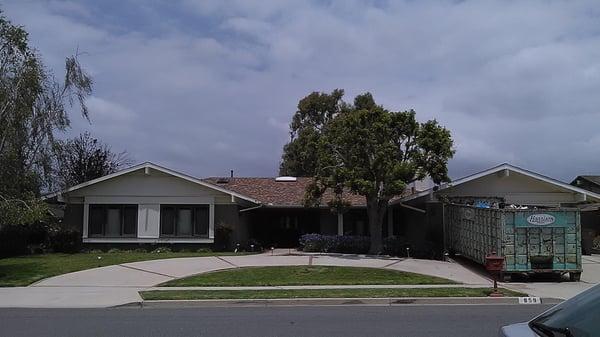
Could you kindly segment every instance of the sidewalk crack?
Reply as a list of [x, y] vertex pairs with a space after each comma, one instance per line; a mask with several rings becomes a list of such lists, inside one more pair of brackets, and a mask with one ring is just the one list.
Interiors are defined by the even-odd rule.
[[225, 259], [220, 256], [216, 256], [216, 258], [234, 267], [235, 268], [239, 268], [239, 266]]
[[400, 259], [396, 261], [383, 266], [382, 268], [387, 268], [400, 262], [404, 261], [404, 259]]
[[153, 274], [168, 277], [174, 279], [178, 278], [177, 277], [170, 275], [152, 271], [146, 270], [139, 268], [134, 267], [122, 264], [117, 265], [119, 266], [130, 269], [139, 271]]

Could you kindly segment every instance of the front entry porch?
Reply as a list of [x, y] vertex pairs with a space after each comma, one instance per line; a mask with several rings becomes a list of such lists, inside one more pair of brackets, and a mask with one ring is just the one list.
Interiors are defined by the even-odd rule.
[[327, 235], [368, 235], [368, 223], [366, 209], [362, 208], [351, 209], [342, 214], [333, 213], [330, 209], [322, 208], [318, 209], [294, 208], [260, 208], [248, 212], [244, 215], [247, 220], [249, 238], [255, 239], [267, 247], [286, 248], [297, 248], [299, 239], [303, 234], [317, 233]]

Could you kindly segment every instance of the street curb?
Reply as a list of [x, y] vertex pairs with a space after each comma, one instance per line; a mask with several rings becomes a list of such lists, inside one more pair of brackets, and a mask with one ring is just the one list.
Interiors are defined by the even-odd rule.
[[[420, 298], [307, 298], [285, 299], [245, 299], [203, 300], [153, 300], [130, 303], [118, 307], [163, 308], [188, 307], [265, 307], [288, 306], [387, 306], [414, 305], [519, 305], [519, 297], [501, 297], [497, 298], [491, 297], [422, 297]], [[557, 304], [563, 301], [559, 299], [549, 298], [542, 298], [540, 304]]]

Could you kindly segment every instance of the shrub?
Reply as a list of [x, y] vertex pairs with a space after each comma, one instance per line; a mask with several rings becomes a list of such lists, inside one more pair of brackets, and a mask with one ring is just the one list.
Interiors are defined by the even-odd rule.
[[195, 251], [198, 253], [210, 253], [213, 251], [209, 248], [199, 248]]
[[0, 257], [6, 257], [29, 254], [28, 241], [27, 243], [28, 235], [28, 231], [26, 226], [20, 225], [5, 225], [0, 228]]
[[164, 247], [159, 247], [152, 251], [152, 253], [171, 253], [172, 251], [173, 250], [169, 247], [163, 246]]
[[54, 252], [69, 253], [76, 253], [80, 251], [82, 246], [82, 241], [80, 232], [73, 230], [66, 230], [62, 229], [53, 232], [50, 236], [49, 241], [49, 245]]
[[325, 250], [326, 243], [323, 235], [317, 234], [305, 234], [300, 237], [299, 242], [299, 249], [306, 252], [324, 252]]
[[394, 236], [383, 239], [383, 250], [384, 254], [394, 256], [403, 256], [401, 257], [407, 256], [406, 248], [410, 248], [410, 245], [406, 239], [406, 238], [399, 236]]
[[370, 237], [364, 236], [336, 236], [336, 244], [334, 248], [336, 252], [342, 253], [357, 254], [363, 254], [368, 253], [370, 246]]
[[299, 238], [299, 248], [306, 252], [328, 252], [343, 253], [360, 254], [367, 253], [370, 247], [370, 242], [369, 237], [363, 236], [339, 236], [315, 234], [305, 234]]
[[113, 254], [114, 253], [121, 253], [121, 250], [118, 248], [112, 248], [108, 250], [107, 253]]
[[27, 241], [29, 245], [41, 245], [47, 243], [49, 239], [50, 226], [45, 223], [38, 222], [27, 226]]
[[231, 244], [232, 246], [231, 237], [233, 230], [228, 224], [220, 223], [215, 226], [215, 233], [214, 244], [215, 250], [220, 251], [226, 251], [231, 250]]

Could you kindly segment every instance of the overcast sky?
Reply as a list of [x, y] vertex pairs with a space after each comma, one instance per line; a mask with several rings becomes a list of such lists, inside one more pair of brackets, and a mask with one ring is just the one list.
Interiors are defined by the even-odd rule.
[[360, 92], [371, 91], [377, 102], [392, 110], [416, 109], [419, 120], [435, 118], [452, 131], [457, 152], [449, 167], [454, 179], [506, 161], [568, 182], [578, 174], [600, 174], [600, 5], [595, 1], [249, 1], [29, 1], [5, 1], [1, 6], [7, 17], [28, 30], [31, 41], [57, 76], [63, 77], [64, 58], [79, 48], [81, 62], [94, 77], [95, 89], [89, 102], [92, 124], [73, 114], [71, 136], [86, 129], [118, 151], [126, 150], [136, 162], [150, 161], [197, 176], [227, 175], [231, 168], [240, 176], [276, 176], [283, 144], [289, 139], [288, 124], [299, 100], [312, 91], [330, 91], [336, 88], [345, 88], [348, 102]]

